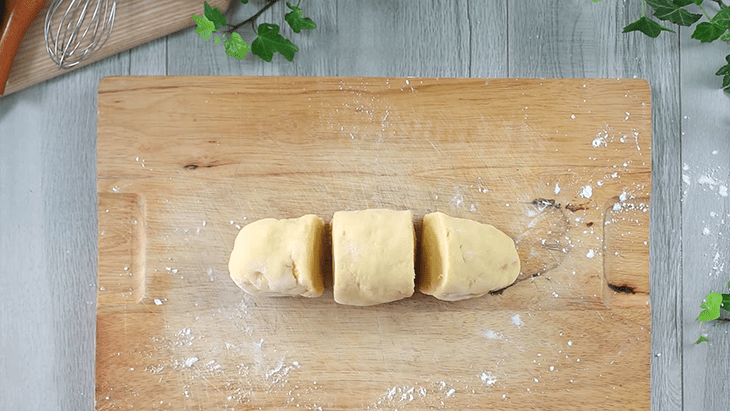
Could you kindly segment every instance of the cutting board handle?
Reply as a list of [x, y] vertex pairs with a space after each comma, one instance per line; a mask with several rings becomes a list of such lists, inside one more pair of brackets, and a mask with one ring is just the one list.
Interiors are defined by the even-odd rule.
[[98, 265], [98, 304], [135, 304], [141, 301], [145, 293], [145, 204], [143, 198], [137, 194], [123, 193], [98, 193], [99, 216], [98, 233], [99, 260]]

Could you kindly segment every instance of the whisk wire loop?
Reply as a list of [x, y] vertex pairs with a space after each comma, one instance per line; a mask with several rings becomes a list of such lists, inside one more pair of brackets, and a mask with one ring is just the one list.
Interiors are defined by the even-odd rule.
[[116, 0], [54, 0], [47, 11], [44, 26], [44, 34], [47, 52], [54, 63], [60, 68], [72, 68], [87, 59], [104, 45], [110, 36], [113, 27], [116, 11]]

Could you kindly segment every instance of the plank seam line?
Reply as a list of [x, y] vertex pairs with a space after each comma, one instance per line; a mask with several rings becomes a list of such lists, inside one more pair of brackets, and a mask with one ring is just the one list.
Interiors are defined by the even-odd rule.
[[505, 65], [506, 67], [506, 77], [511, 77], [510, 68], [510, 29], [509, 8], [510, 2], [507, 0], [505, 2], [506, 31], [506, 61]]
[[473, 32], [471, 16], [471, 0], [467, 0], [466, 17], [467, 17], [468, 29], [469, 29], [468, 34], [469, 38], [468, 39], [469, 46], [468, 55], [468, 64], [467, 75], [470, 79], [472, 76], [472, 69], [473, 47]]
[[[683, 213], [682, 190], [683, 181], [681, 180], [683, 159], [682, 141], [683, 132], [682, 111], [682, 82], [681, 31], [681, 25], [677, 30], [677, 59], [678, 75], [677, 80], [679, 100], [678, 98], [679, 118], [679, 164], [676, 165], [680, 177], [679, 192], [679, 216], [679, 277], [678, 285], [683, 285]], [[685, 410], [685, 386], [684, 351], [683, 346], [684, 342], [683, 299], [683, 286], [677, 289], [678, 294], [677, 298], [679, 305], [679, 309], [677, 313], [679, 332], [677, 337], [677, 341], [679, 354], [681, 375], [680, 382], [680, 399], [681, 409]]]
[[164, 63], [165, 71], [165, 75], [168, 76], [169, 74], [169, 35], [165, 37], [165, 43], [164, 41], [165, 49], [164, 55], [165, 59]]

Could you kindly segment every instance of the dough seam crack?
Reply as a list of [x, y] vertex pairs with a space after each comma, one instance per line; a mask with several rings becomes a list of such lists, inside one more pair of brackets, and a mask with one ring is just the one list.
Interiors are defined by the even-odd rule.
[[295, 280], [296, 280], [297, 284], [299, 284], [299, 275], [298, 270], [296, 266], [296, 264], [292, 258], [291, 265], [291, 273]]

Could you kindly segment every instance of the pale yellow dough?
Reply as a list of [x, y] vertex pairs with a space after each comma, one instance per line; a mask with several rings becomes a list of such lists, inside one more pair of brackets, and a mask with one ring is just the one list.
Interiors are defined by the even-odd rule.
[[323, 291], [323, 284], [320, 264], [324, 231], [324, 221], [315, 215], [306, 215], [299, 218], [278, 220], [271, 218], [259, 220], [247, 225], [240, 230], [236, 238], [229, 262], [230, 276], [237, 285], [249, 294], [267, 296], [290, 296], [319, 297]]
[[375, 209], [362, 211], [336, 212], [332, 218], [332, 231], [334, 280], [334, 298], [337, 303], [360, 306], [367, 306], [399, 300], [410, 296], [414, 293], [415, 279], [415, 235], [411, 211], [379, 210]]
[[451, 217], [439, 212], [425, 215], [423, 223], [423, 232], [420, 247], [420, 258], [419, 291], [442, 300], [455, 301], [481, 296], [489, 292], [503, 288], [513, 283], [520, 273], [520, 261], [513, 240], [495, 227], [470, 220]]

